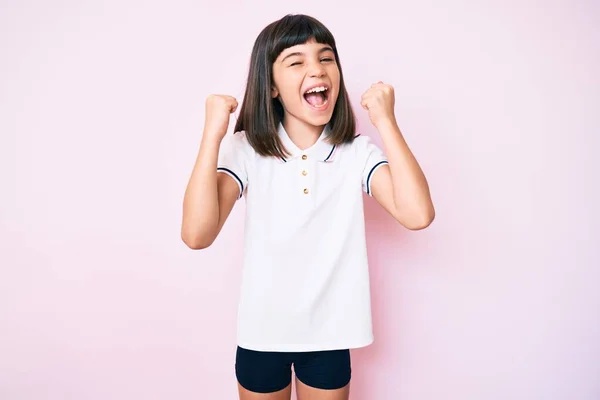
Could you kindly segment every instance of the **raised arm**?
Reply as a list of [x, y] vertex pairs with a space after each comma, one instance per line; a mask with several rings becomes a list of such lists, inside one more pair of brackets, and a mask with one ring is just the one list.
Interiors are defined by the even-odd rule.
[[212, 95], [207, 98], [206, 105], [206, 121], [198, 155], [184, 195], [181, 237], [185, 244], [192, 249], [202, 249], [208, 247], [214, 242], [231, 211], [240, 193], [240, 189], [234, 178], [225, 174], [218, 173], [217, 169], [220, 147], [228, 127], [230, 114], [237, 108], [237, 100], [230, 96]]

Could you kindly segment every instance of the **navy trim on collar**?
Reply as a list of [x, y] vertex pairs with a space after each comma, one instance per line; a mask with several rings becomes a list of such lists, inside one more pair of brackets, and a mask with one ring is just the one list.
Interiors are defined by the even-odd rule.
[[317, 157], [318, 160], [322, 162], [334, 162], [336, 145], [329, 144], [324, 139], [328, 136], [330, 131], [328, 126], [326, 125], [318, 139], [311, 147], [304, 150], [299, 149], [292, 141], [284, 128], [282, 123], [279, 123], [278, 130], [278, 134], [283, 145], [292, 154], [285, 158], [281, 158], [281, 162], [286, 162], [299, 157], [305, 154], [311, 157]]

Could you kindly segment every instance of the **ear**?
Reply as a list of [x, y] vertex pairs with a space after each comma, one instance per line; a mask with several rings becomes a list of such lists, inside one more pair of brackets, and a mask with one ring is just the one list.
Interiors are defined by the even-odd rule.
[[271, 94], [272, 98], [277, 98], [279, 95], [278, 90], [274, 87], [272, 87], [271, 90]]

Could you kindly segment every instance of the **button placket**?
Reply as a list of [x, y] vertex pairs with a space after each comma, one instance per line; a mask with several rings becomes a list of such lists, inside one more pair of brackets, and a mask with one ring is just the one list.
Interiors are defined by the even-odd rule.
[[[303, 163], [302, 168], [302, 175], [306, 177], [308, 173], [306, 167], [307, 169], [306, 163]], [[303, 192], [305, 195], [309, 194], [310, 191], [309, 191], [308, 187], [305, 186], [303, 190]], [[303, 161], [306, 161], [308, 157], [307, 156], [306, 154], [303, 154], [302, 157], [301, 157]], [[308, 184], [308, 182], [305, 183]]]

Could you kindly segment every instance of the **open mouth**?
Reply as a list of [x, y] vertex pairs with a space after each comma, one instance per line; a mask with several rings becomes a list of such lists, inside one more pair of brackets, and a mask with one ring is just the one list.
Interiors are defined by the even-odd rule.
[[303, 95], [304, 98], [310, 107], [318, 110], [326, 108], [328, 103], [329, 95], [329, 86], [319, 86], [313, 87], [306, 91]]

